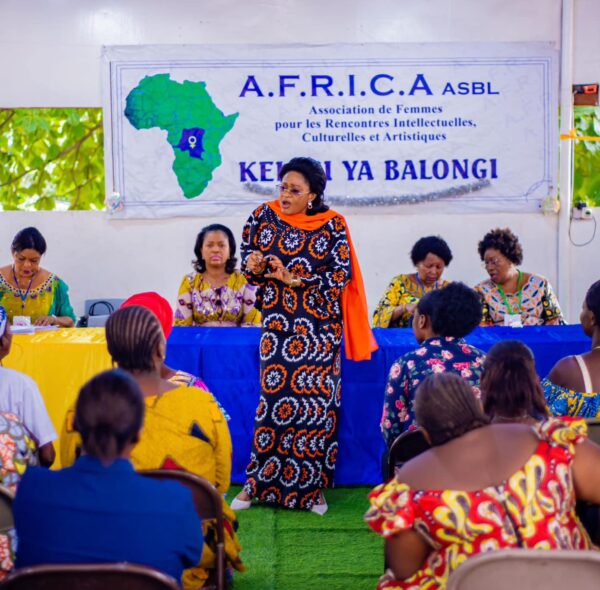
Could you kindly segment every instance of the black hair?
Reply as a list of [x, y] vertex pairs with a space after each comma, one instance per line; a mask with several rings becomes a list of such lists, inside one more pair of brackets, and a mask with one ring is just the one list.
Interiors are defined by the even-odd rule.
[[427, 293], [416, 303], [419, 314], [429, 316], [434, 333], [439, 336], [460, 338], [466, 336], [480, 324], [482, 317], [482, 308], [480, 295], [462, 282], [453, 282], [440, 289], [434, 290]]
[[113, 360], [119, 367], [128, 371], [141, 371], [148, 372], [154, 369], [153, 357], [164, 337], [161, 325], [154, 313], [142, 306], [133, 306], [119, 309], [109, 316], [106, 325], [106, 339], [109, 352]]
[[464, 379], [453, 373], [440, 373], [430, 375], [423, 381], [416, 391], [414, 403], [415, 422], [427, 432], [433, 446], [441, 445], [466, 433], [477, 428], [490, 424], [490, 419], [484, 413], [480, 403], [473, 392], [472, 388]]
[[225, 266], [225, 272], [229, 274], [233, 273], [236, 267], [237, 259], [235, 256], [236, 248], [236, 244], [234, 236], [231, 230], [227, 226], [216, 223], [207, 226], [202, 229], [197, 236], [194, 251], [196, 258], [192, 263], [197, 272], [202, 273], [206, 271], [206, 264], [202, 257], [202, 247], [207, 234], [210, 232], [220, 231], [226, 234], [229, 245], [230, 255]]
[[523, 258], [523, 250], [517, 236], [508, 228], [497, 228], [488, 232], [478, 244], [478, 251], [481, 259], [483, 262], [485, 253], [489, 249], [495, 249], [502, 253], [506, 258], [516, 265], [521, 265]]
[[80, 390], [75, 410], [74, 429], [81, 434], [83, 450], [89, 455], [105, 462], [110, 462], [119, 457], [127, 445], [135, 442], [142, 427], [145, 407], [142, 393], [135, 379], [122, 370], [116, 369], [103, 372], [88, 381]]
[[47, 246], [46, 242], [40, 231], [34, 227], [27, 227], [18, 232], [13, 239], [11, 246], [11, 252], [20, 252], [27, 249], [32, 249], [42, 255], [46, 252]]
[[496, 416], [504, 418], [521, 418], [528, 416], [538, 420], [548, 417], [544, 394], [536, 371], [534, 356], [530, 348], [520, 341], [512, 340], [505, 340], [495, 344], [486, 355], [480, 384], [482, 395], [484, 410], [492, 419]]
[[279, 172], [279, 180], [281, 181], [288, 172], [294, 171], [300, 173], [309, 185], [310, 192], [316, 195], [315, 199], [311, 203], [311, 207], [307, 211], [307, 215], [313, 215], [327, 211], [329, 208], [324, 202], [324, 192], [327, 182], [327, 177], [325, 171], [322, 166], [317, 160], [307, 157], [296, 157], [283, 165]]
[[419, 239], [413, 246], [410, 254], [412, 262], [415, 266], [426, 258], [429, 253], [433, 254], [441, 258], [446, 266], [448, 266], [453, 258], [452, 253], [446, 241], [439, 236], [427, 236]]
[[593, 283], [589, 288], [586, 294], [585, 298], [585, 302], [588, 309], [593, 312], [596, 319], [596, 325], [600, 325], [600, 280]]

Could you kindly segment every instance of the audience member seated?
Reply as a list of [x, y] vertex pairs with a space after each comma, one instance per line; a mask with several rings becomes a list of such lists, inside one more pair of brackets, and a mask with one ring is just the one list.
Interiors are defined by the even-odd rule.
[[154, 567], [180, 580], [184, 569], [198, 562], [202, 552], [202, 526], [189, 490], [176, 482], [158, 482], [137, 474], [130, 461], [131, 452], [138, 441], [143, 428], [144, 400], [139, 385], [124, 371], [114, 370], [102, 373], [91, 380], [81, 389], [76, 408], [75, 428], [81, 434], [83, 454], [72, 467], [56, 471], [34, 468], [25, 473], [14, 503], [14, 515], [18, 541], [16, 568], [42, 564], [122, 562], [126, 561]]
[[491, 424], [468, 384], [456, 375], [447, 373], [429, 376], [417, 391], [415, 406], [416, 417], [433, 447], [402, 466], [393, 480], [377, 487], [370, 494], [371, 506], [365, 517], [372, 529], [385, 538], [385, 555], [390, 568], [380, 581], [378, 589], [394, 588], [439, 590], [446, 587], [448, 576], [468, 558], [483, 552], [507, 548], [553, 549], [574, 550], [591, 548], [590, 539], [575, 515], [575, 497], [600, 502], [600, 448], [586, 439], [587, 429], [584, 420], [555, 419], [542, 422], [535, 430], [528, 424]]
[[558, 301], [548, 280], [543, 277], [530, 273], [521, 271], [518, 267], [523, 261], [523, 250], [516, 235], [508, 228], [497, 228], [487, 233], [478, 245], [479, 255], [490, 278], [475, 286], [475, 290], [480, 294], [483, 308], [482, 326], [502, 325], [509, 326], [536, 325], [556, 325], [565, 324]]
[[[14, 370], [0, 366], [0, 412], [15, 414], [25, 426], [33, 439], [38, 452], [40, 465], [50, 467], [55, 460], [55, 452], [53, 441], [57, 439], [57, 434], [48, 414], [44, 401], [36, 384], [30, 377]], [[0, 305], [0, 362], [10, 353], [12, 337], [4, 308]]]
[[10, 322], [14, 323], [14, 317], [27, 317], [32, 324], [40, 326], [54, 325], [64, 327], [71, 327], [75, 324], [76, 318], [68, 298], [68, 287], [59, 277], [47, 270], [40, 267], [41, 258], [46, 251], [46, 242], [41, 233], [34, 227], [28, 227], [17, 233], [12, 242], [11, 249], [14, 263], [0, 268], [0, 302], [7, 312]]
[[382, 328], [395, 327], [409, 327], [417, 303], [424, 294], [449, 284], [442, 279], [442, 274], [453, 258], [448, 244], [439, 236], [428, 236], [420, 239], [415, 243], [411, 251], [411, 260], [417, 272], [409, 274], [401, 274], [394, 277], [384, 293], [374, 313], [373, 320], [373, 326]]
[[235, 270], [236, 260], [236, 245], [234, 237], [230, 229], [220, 224], [213, 224], [203, 228], [197, 237], [194, 252], [196, 259], [193, 263], [195, 271], [185, 276], [180, 285], [177, 308], [175, 314], [175, 326], [202, 326], [206, 327], [217, 326], [260, 326], [260, 312], [255, 308], [256, 294], [256, 287], [250, 285], [242, 274]]
[[[151, 311], [157, 318], [161, 325], [165, 339], [167, 341], [172, 331], [173, 323], [173, 309], [167, 300], [155, 292], [146, 292], [136, 294], [130, 297], [121, 304], [121, 308], [137, 305], [145, 308]], [[198, 377], [190, 373], [180, 370], [173, 369], [163, 362], [161, 369], [161, 377], [176, 385], [181, 385], [191, 387], [195, 387], [211, 393], [208, 387], [204, 381]], [[214, 399], [225, 417], [229, 421], [230, 417], [216, 398]]]
[[561, 416], [577, 416], [587, 418], [600, 417], [600, 281], [596, 281], [587, 291], [580, 316], [580, 322], [586, 335], [591, 337], [591, 350], [581, 355], [569, 356], [562, 359], [553, 367], [549, 374], [542, 382], [546, 401], [552, 415]]
[[468, 344], [462, 339], [478, 325], [481, 319], [481, 308], [478, 295], [471, 289], [462, 283], [457, 282], [449, 284], [444, 288], [427, 293], [418, 303], [414, 314], [413, 329], [416, 338], [421, 346], [417, 349], [404, 355], [392, 364], [385, 391], [381, 429], [388, 449], [398, 435], [407, 430], [416, 428], [413, 407], [414, 397], [418, 386], [429, 374], [449, 371], [457, 373], [469, 382], [476, 396], [479, 396], [479, 382], [483, 366], [484, 352]]
[[497, 342], [487, 353], [483, 367], [483, 373], [481, 377], [481, 388], [483, 407], [486, 414], [491, 418], [493, 423], [510, 422], [519, 422], [535, 425], [549, 416], [539, 378], [536, 371], [535, 360], [532, 351], [523, 342], [512, 340]]
[[[160, 376], [166, 352], [165, 338], [157, 316], [139, 305], [119, 309], [110, 316], [106, 325], [106, 337], [109, 354], [118, 366], [132, 375], [141, 388], [146, 407], [144, 428], [139, 441], [131, 453], [131, 461], [137, 470], [160, 469], [176, 469], [190, 472], [208, 479], [223, 495], [228, 491], [230, 483], [232, 445], [227, 423], [211, 394], [201, 389], [175, 385]], [[183, 575], [184, 588], [199, 588], [208, 576], [207, 570], [215, 566], [215, 536], [209, 525], [205, 525], [205, 547], [201, 562], [197, 567], [187, 570]], [[240, 548], [235, 533], [237, 526], [235, 515], [224, 501], [223, 507], [227, 521], [226, 549], [230, 565], [242, 571], [243, 565], [239, 557]], [[76, 424], [68, 424], [68, 418], [61, 437], [61, 456], [68, 465], [77, 454]]]

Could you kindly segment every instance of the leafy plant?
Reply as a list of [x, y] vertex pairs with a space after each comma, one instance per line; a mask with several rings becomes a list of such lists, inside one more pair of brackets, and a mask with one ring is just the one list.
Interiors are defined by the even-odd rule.
[[[573, 199], [574, 204], [585, 201], [589, 206], [600, 206], [600, 141], [576, 141], [574, 151], [574, 176]], [[579, 106], [574, 108], [574, 123], [577, 135], [586, 136], [600, 137], [600, 107], [587, 107]]]
[[105, 192], [104, 181], [104, 159], [102, 117], [102, 109], [98, 108], [20, 109], [0, 109], [0, 210], [76, 210], [103, 209]]

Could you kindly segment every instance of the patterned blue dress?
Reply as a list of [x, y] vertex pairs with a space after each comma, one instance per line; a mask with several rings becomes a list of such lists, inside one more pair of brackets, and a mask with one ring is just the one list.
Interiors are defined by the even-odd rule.
[[451, 372], [458, 374], [471, 384], [475, 395], [480, 396], [479, 383], [483, 367], [484, 352], [468, 344], [464, 340], [451, 337], [434, 337], [423, 342], [419, 348], [406, 354], [393, 363], [390, 370], [385, 392], [383, 413], [381, 421], [381, 430], [387, 446], [390, 447], [396, 437], [407, 430], [416, 429], [413, 407], [414, 398], [417, 388], [426, 377], [434, 373]]
[[584, 418], [595, 418], [600, 417], [600, 393], [596, 392], [578, 392], [565, 387], [554, 384], [547, 376], [541, 383], [548, 408], [552, 416], [574, 416]]
[[341, 395], [341, 352], [342, 326], [341, 293], [350, 276], [350, 252], [344, 223], [338, 215], [314, 231], [306, 231], [289, 225], [266, 204], [255, 209], [244, 227], [241, 249], [243, 270], [250, 253], [256, 250], [279, 257], [285, 266], [302, 280], [301, 287], [291, 288], [281, 282], [255, 275], [246, 270], [245, 275], [250, 283], [258, 285], [257, 306], [262, 310], [262, 331], [260, 343], [260, 375], [261, 393], [256, 414], [253, 444], [244, 492], [264, 503], [309, 510], [320, 501], [320, 490], [332, 486], [338, 446], [337, 433]]

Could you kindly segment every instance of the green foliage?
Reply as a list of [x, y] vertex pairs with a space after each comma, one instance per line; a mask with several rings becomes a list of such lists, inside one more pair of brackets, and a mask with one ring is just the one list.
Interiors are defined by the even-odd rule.
[[105, 194], [102, 108], [64, 108], [60, 109], [0, 109], [0, 210], [103, 210]]
[[[574, 152], [574, 176], [573, 199], [574, 204], [585, 201], [589, 206], [600, 206], [600, 141], [576, 141]], [[600, 107], [584, 107], [580, 106], [574, 108], [575, 128], [579, 136], [587, 136], [600, 137]]]

